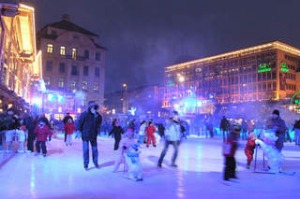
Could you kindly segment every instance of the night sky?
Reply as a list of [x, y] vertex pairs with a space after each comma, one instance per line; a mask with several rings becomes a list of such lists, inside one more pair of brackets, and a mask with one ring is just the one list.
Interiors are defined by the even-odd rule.
[[107, 93], [121, 89], [123, 83], [127, 83], [129, 89], [145, 85], [163, 85], [163, 74], [165, 66], [188, 60], [200, 58], [276, 40], [288, 43], [296, 47], [300, 47], [300, 0], [294, 0], [214, 0], [31, 0], [30, 2], [36, 6], [36, 16], [37, 30], [50, 23], [60, 21], [63, 14], [69, 14], [72, 22], [93, 32], [100, 36], [99, 43], [107, 48], [105, 89]]

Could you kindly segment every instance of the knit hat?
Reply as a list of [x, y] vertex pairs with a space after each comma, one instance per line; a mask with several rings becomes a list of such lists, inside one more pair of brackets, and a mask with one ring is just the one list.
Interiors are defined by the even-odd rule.
[[275, 114], [279, 116], [280, 114], [279, 110], [275, 109], [272, 114]]
[[97, 105], [95, 101], [89, 101], [88, 106], [89, 108], [94, 107], [96, 109], [98, 109], [99, 108], [98, 103]]

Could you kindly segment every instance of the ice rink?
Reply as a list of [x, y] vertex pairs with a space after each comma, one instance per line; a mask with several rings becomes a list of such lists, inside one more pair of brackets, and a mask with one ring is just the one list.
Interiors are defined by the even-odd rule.
[[[95, 169], [90, 157], [89, 171], [85, 171], [83, 165], [81, 140], [76, 138], [72, 146], [66, 146], [61, 138], [54, 139], [47, 144], [48, 150], [48, 157], [36, 156], [32, 153], [0, 153], [0, 199], [25, 199], [29, 198], [50, 199], [62, 199], [66, 198], [79, 199], [87, 198], [124, 199], [155, 199], [159, 198], [170, 199], [177, 198], [198, 199], [249, 198], [300, 199], [300, 147], [296, 147], [293, 143], [286, 143], [283, 152], [285, 157], [284, 170], [288, 172], [296, 171], [296, 175], [276, 174], [263, 174], [253, 173], [252, 169], [246, 169], [246, 157], [243, 150], [246, 141], [241, 141], [236, 158], [238, 165], [237, 174], [239, 178], [239, 182], [231, 182], [229, 186], [223, 184], [223, 157], [221, 153], [221, 138], [208, 139], [204, 138], [187, 138], [180, 146], [179, 156], [177, 162], [178, 168], [169, 167], [173, 149], [171, 145], [163, 163], [163, 168], [157, 168], [157, 162], [164, 143], [160, 143], [156, 148], [142, 146], [140, 158], [142, 163], [144, 180], [140, 182], [132, 181], [124, 177], [123, 165], [117, 173], [112, 172], [115, 159], [117, 158], [117, 152], [113, 151], [113, 138], [99, 137], [98, 142], [100, 169]], [[258, 150], [257, 169], [263, 169], [263, 161], [261, 150]]]

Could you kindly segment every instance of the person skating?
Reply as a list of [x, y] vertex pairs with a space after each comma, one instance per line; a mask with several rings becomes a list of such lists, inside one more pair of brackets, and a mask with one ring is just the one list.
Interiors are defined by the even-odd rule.
[[51, 130], [46, 124], [44, 120], [39, 120], [39, 121], [34, 130], [34, 132], [36, 136], [36, 141], [35, 145], [36, 149], [36, 154], [34, 155], [39, 155], [42, 149], [42, 153], [45, 158], [47, 154], [47, 149], [46, 144], [47, 138], [50, 142], [51, 138], [52, 133]]
[[76, 129], [74, 122], [72, 117], [70, 117], [64, 125], [64, 129], [63, 129], [66, 135], [66, 141], [65, 139], [66, 145], [66, 146], [70, 145], [71, 147], [72, 143], [72, 136]]
[[241, 129], [239, 125], [233, 125], [232, 129], [231, 129], [228, 137], [223, 144], [223, 156], [225, 157], [224, 174], [223, 179], [225, 184], [227, 184], [228, 181], [232, 179], [235, 180], [237, 179], [236, 172], [236, 163], [235, 156], [238, 146], [238, 139]]
[[151, 120], [146, 128], [147, 140], [146, 146], [149, 147], [149, 146], [151, 142], [153, 146], [156, 147], [156, 140], [154, 134], [156, 131], [156, 130], [155, 126], [154, 126], [152, 121]]
[[272, 117], [268, 120], [266, 125], [266, 129], [271, 129], [275, 131], [275, 134], [278, 138], [275, 143], [275, 146], [280, 153], [281, 153], [282, 150], [284, 146], [285, 135], [286, 127], [285, 121], [280, 117], [280, 113], [279, 110], [275, 109], [272, 113]]
[[255, 142], [256, 138], [255, 134], [252, 131], [250, 134], [249, 132], [248, 138], [244, 151], [247, 158], [247, 169], [250, 169], [250, 166], [253, 159], [254, 150], [256, 146]]
[[92, 152], [93, 162], [96, 168], [99, 168], [98, 161], [98, 150], [97, 141], [98, 131], [101, 126], [102, 121], [102, 117], [97, 111], [99, 107], [94, 101], [90, 101], [88, 104], [88, 109], [82, 113], [81, 114], [78, 119], [76, 129], [80, 131], [81, 132], [83, 151], [83, 161], [84, 169], [88, 171], [89, 157], [89, 143], [91, 144]]
[[112, 129], [109, 133], [109, 136], [113, 136], [115, 141], [114, 146], [114, 150], [118, 150], [120, 141], [123, 133], [124, 133], [123, 129], [120, 125], [120, 121], [116, 118], [115, 118], [112, 123]]
[[173, 117], [169, 118], [166, 122], [165, 133], [165, 142], [164, 147], [159, 158], [157, 166], [160, 168], [162, 167], [162, 163], [165, 156], [168, 150], [169, 145], [173, 145], [174, 149], [174, 150], [171, 162], [171, 166], [173, 167], [177, 167], [176, 162], [177, 157], [178, 153], [178, 149], [180, 138], [180, 125], [179, 123], [178, 112], [176, 111], [173, 112]]

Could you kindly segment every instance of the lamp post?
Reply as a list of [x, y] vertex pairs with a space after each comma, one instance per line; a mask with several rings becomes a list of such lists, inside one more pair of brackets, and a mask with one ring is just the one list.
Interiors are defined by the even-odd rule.
[[127, 96], [127, 84], [125, 83], [123, 83], [122, 88], [122, 100], [123, 98], [122, 105], [122, 112], [125, 113], [126, 113], [127, 109], [128, 109], [127, 105], [128, 101]]

